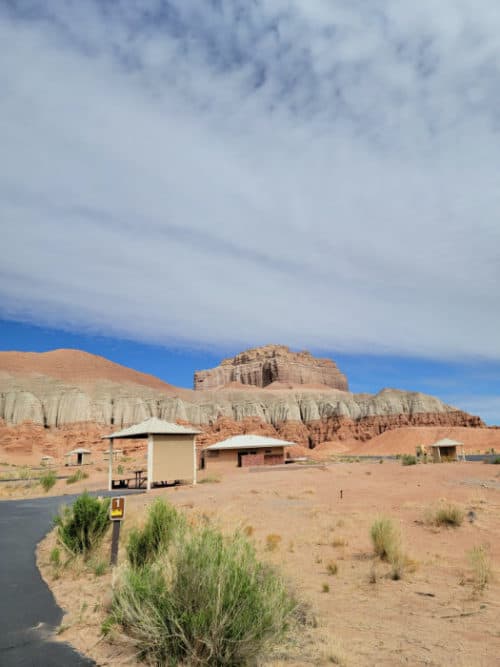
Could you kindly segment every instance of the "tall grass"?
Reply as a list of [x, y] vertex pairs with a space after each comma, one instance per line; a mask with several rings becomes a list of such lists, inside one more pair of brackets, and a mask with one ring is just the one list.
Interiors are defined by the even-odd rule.
[[111, 620], [120, 625], [135, 642], [141, 659], [155, 665], [180, 664], [219, 666], [250, 665], [285, 633], [294, 615], [296, 603], [282, 579], [269, 566], [259, 562], [253, 547], [241, 533], [226, 537], [212, 527], [189, 527], [173, 508], [158, 501], [152, 508], [146, 526], [146, 534], [153, 535], [163, 526], [167, 537], [147, 540], [154, 548], [143, 550], [150, 555], [142, 557], [143, 551], [137, 549], [137, 537], [133, 537], [128, 549], [130, 563], [122, 568], [115, 586]]
[[371, 527], [370, 534], [375, 554], [382, 560], [389, 560], [391, 555], [399, 548], [400, 542], [400, 537], [399, 532], [391, 519], [382, 517], [376, 520]]
[[127, 556], [130, 564], [134, 567], [141, 567], [155, 560], [160, 552], [166, 551], [171, 543], [186, 532], [186, 522], [183, 516], [171, 505], [167, 504], [161, 499], [157, 499], [149, 509], [147, 520], [142, 529], [133, 529], [130, 533], [127, 548]]
[[[400, 532], [391, 519], [381, 517], [373, 523], [370, 533], [375, 554], [382, 560], [386, 561], [391, 565], [389, 575], [391, 579], [396, 580], [402, 579], [406, 571], [410, 571], [414, 568], [414, 564], [403, 551]], [[375, 570], [373, 570], [373, 584], [376, 580]]]
[[476, 592], [482, 592], [492, 578], [492, 569], [491, 560], [486, 545], [480, 545], [482, 546], [475, 547], [468, 553], [468, 557], [473, 573], [473, 587]]
[[448, 502], [440, 502], [437, 507], [431, 508], [426, 511], [425, 517], [426, 523], [427, 523], [437, 526], [444, 526], [457, 527], [461, 525], [464, 519], [464, 511], [458, 506]]
[[98, 546], [109, 526], [109, 499], [100, 500], [91, 496], [85, 491], [71, 506], [63, 508], [62, 513], [55, 517], [54, 522], [57, 527], [57, 534], [59, 542], [73, 555], [82, 554], [85, 558]]
[[77, 470], [75, 473], [66, 479], [66, 483], [69, 485], [83, 480], [87, 478], [88, 478], [88, 474], [85, 472], [81, 470]]
[[45, 492], [48, 492], [56, 484], [57, 480], [55, 471], [51, 470], [45, 473], [40, 477], [39, 481]]

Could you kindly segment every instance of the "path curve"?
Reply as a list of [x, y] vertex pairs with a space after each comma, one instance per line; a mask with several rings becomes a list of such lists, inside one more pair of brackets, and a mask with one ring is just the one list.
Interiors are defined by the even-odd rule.
[[77, 495], [0, 502], [0, 666], [5, 667], [79, 667], [95, 665], [93, 661], [79, 654], [69, 645], [53, 639], [54, 632], [61, 622], [64, 613], [58, 606], [51, 591], [43, 580], [36, 565], [35, 552], [37, 544], [51, 528], [53, 518], [58, 512], [61, 505], [71, 503]]

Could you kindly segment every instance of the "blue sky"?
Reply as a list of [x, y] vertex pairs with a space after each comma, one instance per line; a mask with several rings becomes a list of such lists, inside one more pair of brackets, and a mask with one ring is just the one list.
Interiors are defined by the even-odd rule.
[[[500, 307], [500, 198], [498, 156], [500, 152], [500, 6], [496, 0], [483, 0], [480, 12], [474, 0], [375, 0], [230, 0], [118, 0], [112, 3], [95, 0], [18, 0], [0, 3], [0, 147], [0, 218], [4, 249], [0, 263], [0, 313], [7, 347], [10, 321], [74, 334], [83, 347], [103, 345], [102, 354], [116, 344], [130, 366], [154, 350], [162, 368], [192, 368], [252, 345], [279, 342], [334, 357], [349, 375], [354, 390], [392, 385], [424, 389], [499, 422]], [[56, 348], [61, 346], [68, 333], [52, 334]]]

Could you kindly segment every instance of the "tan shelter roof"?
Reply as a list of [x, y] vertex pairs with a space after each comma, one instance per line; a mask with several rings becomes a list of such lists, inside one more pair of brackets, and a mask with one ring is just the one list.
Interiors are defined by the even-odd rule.
[[153, 417], [140, 423], [103, 437], [103, 439], [136, 438], [146, 437], [150, 435], [195, 435], [202, 432], [191, 427], [186, 427], [181, 425], [168, 422], [155, 417]]
[[205, 448], [207, 450], [222, 450], [227, 449], [250, 448], [254, 449], [259, 448], [271, 447], [290, 446], [294, 445], [295, 443], [274, 438], [268, 436], [252, 435], [237, 435], [220, 442], [216, 443]]
[[458, 441], [453, 440], [448, 438], [444, 438], [429, 446], [432, 447], [442, 447], [459, 446], [463, 445], [463, 443]]
[[89, 450], [82, 448], [77, 448], [67, 453], [66, 456], [68, 456], [76, 454], [89, 454], [93, 453]]

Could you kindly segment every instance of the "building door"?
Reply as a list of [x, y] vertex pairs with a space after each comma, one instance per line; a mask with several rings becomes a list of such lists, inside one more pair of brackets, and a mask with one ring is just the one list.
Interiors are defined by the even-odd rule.
[[238, 467], [242, 467], [243, 463], [243, 457], [247, 455], [249, 453], [245, 451], [240, 451], [242, 452], [238, 452]]
[[83, 461], [83, 455], [82, 453], [78, 453], [77, 456], [77, 463], [78, 465], [82, 465]]

